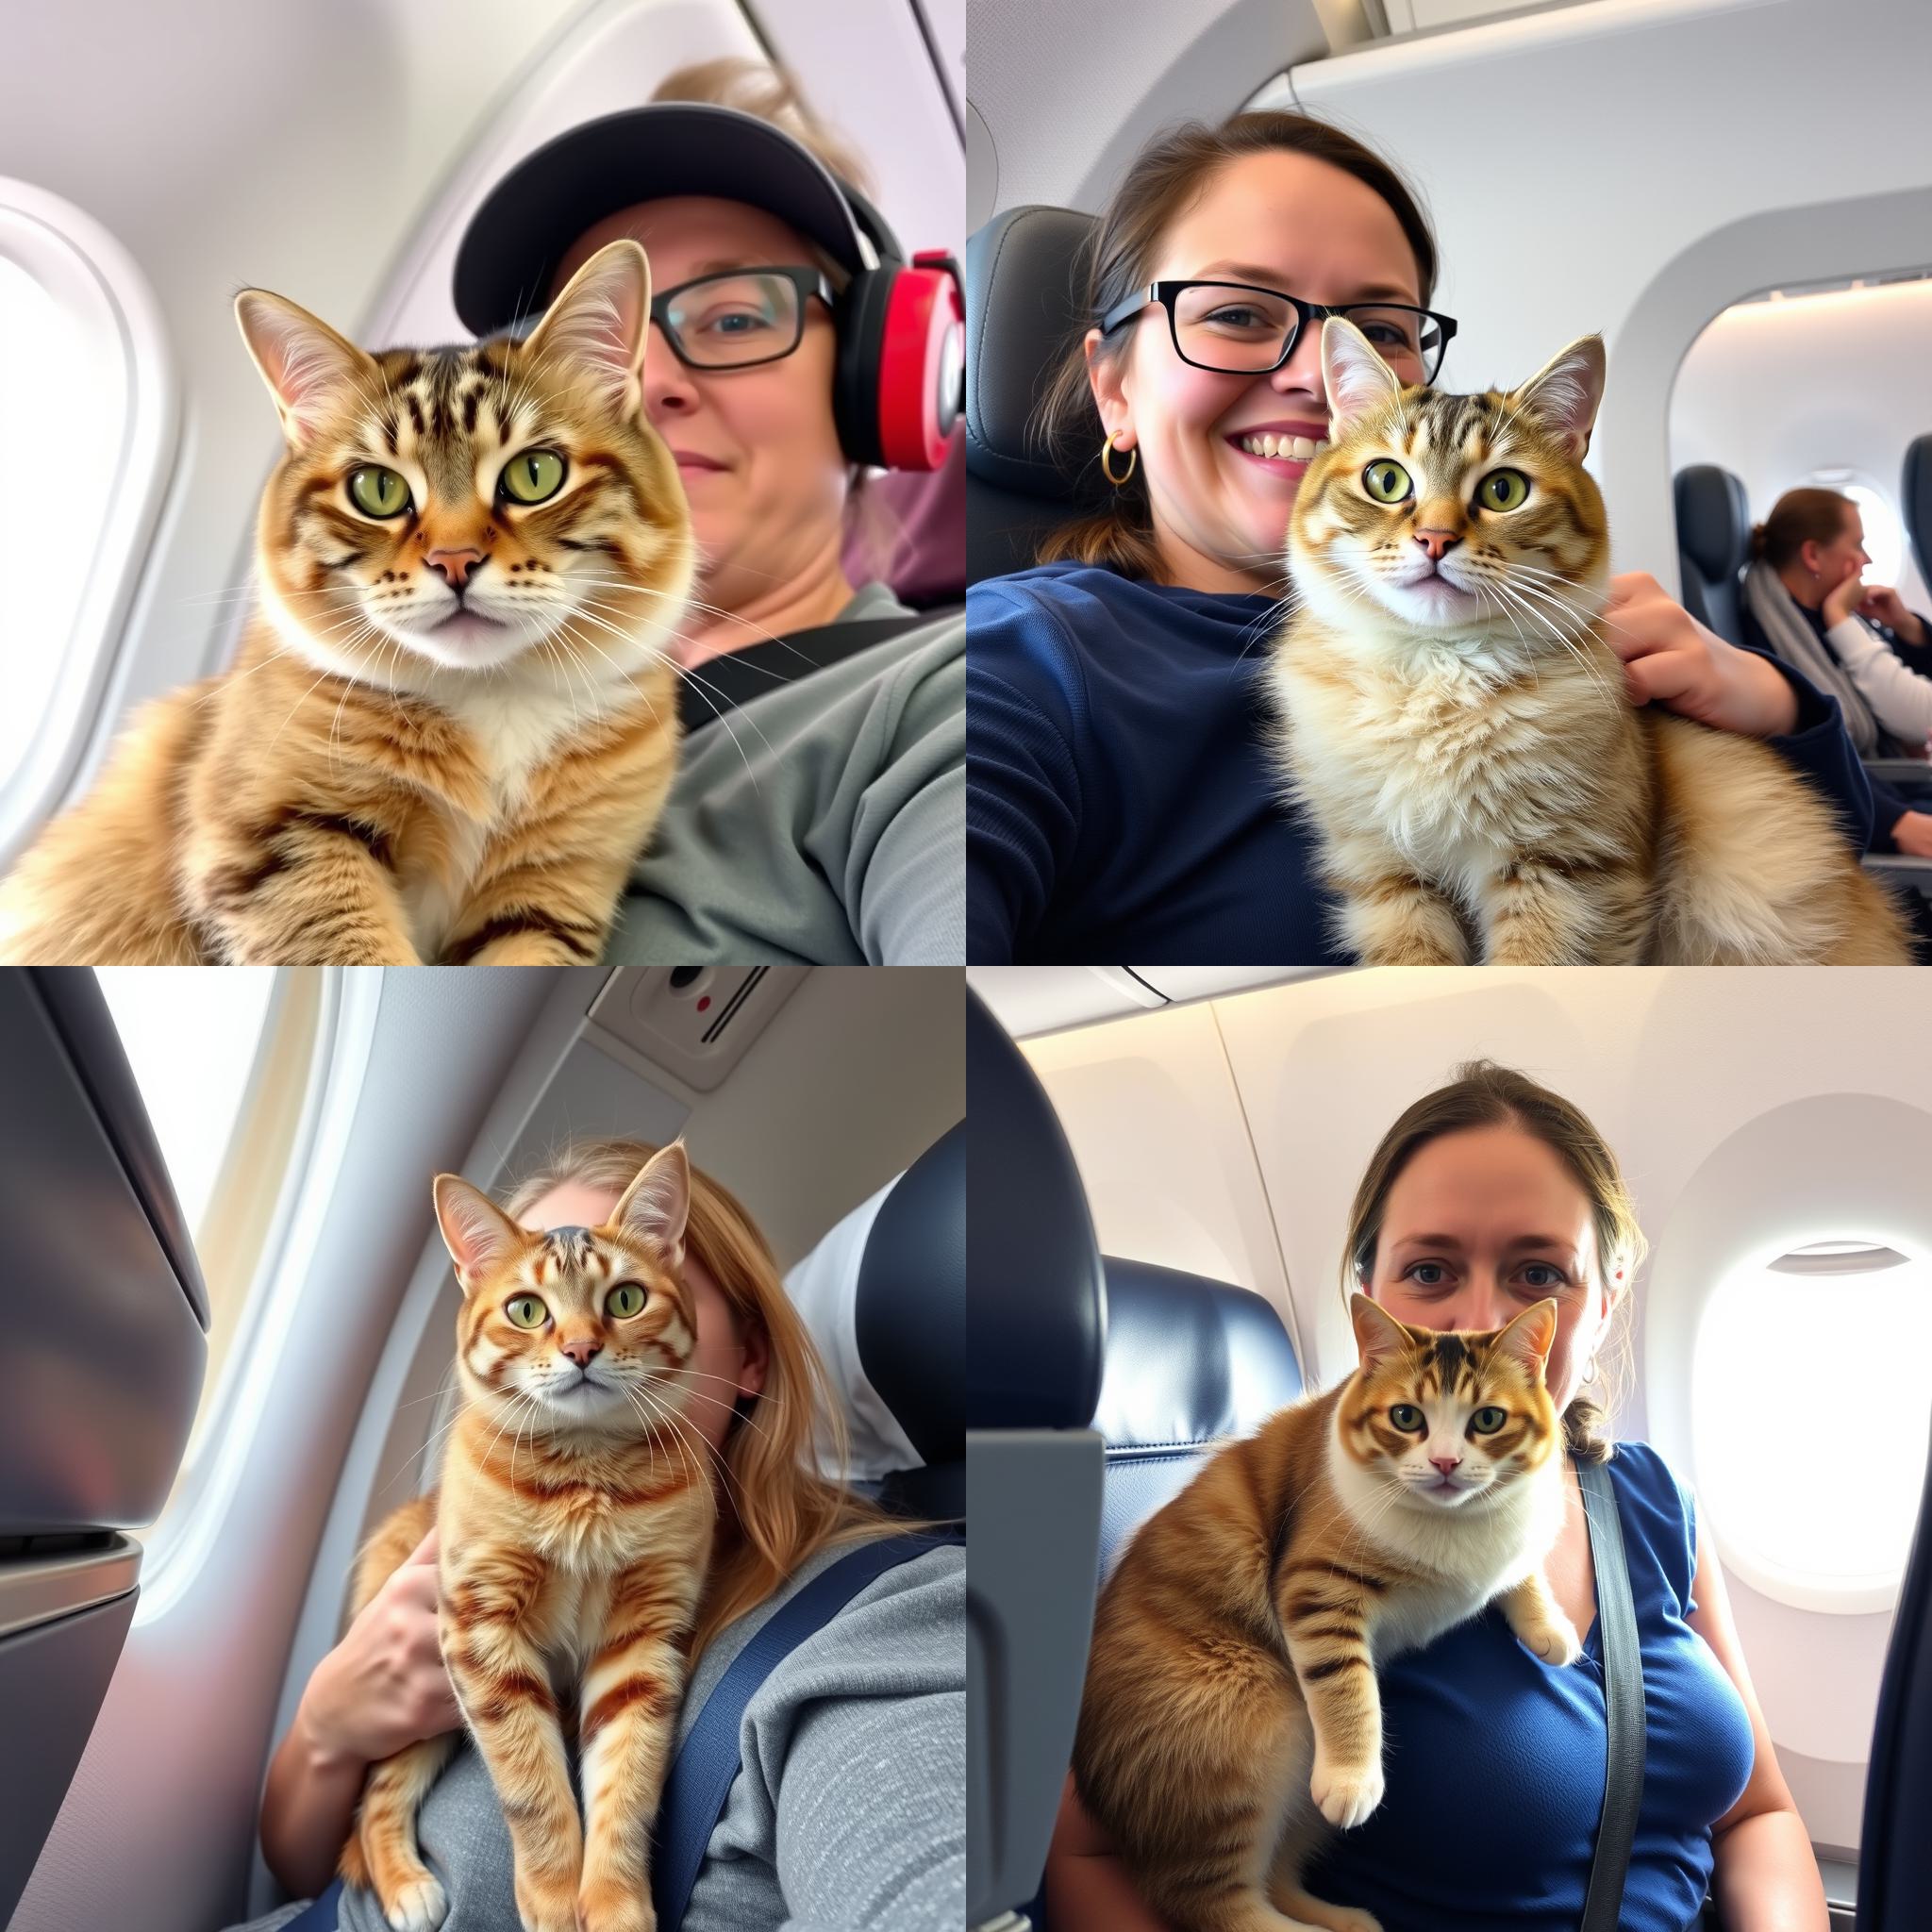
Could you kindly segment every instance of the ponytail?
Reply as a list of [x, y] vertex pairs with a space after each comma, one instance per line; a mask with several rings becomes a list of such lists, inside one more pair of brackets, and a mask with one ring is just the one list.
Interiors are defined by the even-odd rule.
[[1757, 560], [1764, 558], [1767, 545], [1767, 532], [1765, 524], [1759, 523], [1752, 526], [1749, 541], [1749, 554], [1752, 559]]

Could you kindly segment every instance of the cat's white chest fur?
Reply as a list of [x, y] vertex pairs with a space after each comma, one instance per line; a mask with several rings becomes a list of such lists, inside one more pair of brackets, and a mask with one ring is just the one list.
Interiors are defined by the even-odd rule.
[[574, 704], [567, 698], [515, 680], [437, 691], [438, 700], [468, 729], [490, 785], [491, 814], [479, 819], [440, 799], [436, 804], [445, 822], [450, 862], [442, 873], [417, 874], [405, 887], [402, 899], [411, 939], [421, 958], [433, 961], [453, 934], [455, 922], [478, 879], [485, 852], [497, 829], [514, 818], [527, 795], [532, 776], [560, 744], [604, 712], [597, 691], [587, 691], [580, 677]]

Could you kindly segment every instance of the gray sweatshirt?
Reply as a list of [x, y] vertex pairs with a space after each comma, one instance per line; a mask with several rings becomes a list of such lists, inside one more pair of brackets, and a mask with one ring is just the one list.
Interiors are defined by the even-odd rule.
[[[749, 1702], [740, 1729], [742, 1765], [710, 1840], [683, 1924], [683, 1932], [959, 1932], [965, 1914], [965, 1550], [950, 1544], [886, 1572], [775, 1668]], [[452, 1900], [443, 1932], [519, 1932], [508, 1835], [480, 1756], [465, 1741], [428, 1796], [418, 1822], [421, 1848]], [[781, 1602], [837, 1557], [836, 1551], [806, 1564], [782, 1592], [725, 1628], [699, 1658], [678, 1724], [679, 1744], [723, 1671]], [[341, 1932], [386, 1932], [373, 1893], [346, 1891], [340, 1913]], [[274, 1932], [300, 1912], [287, 1906], [234, 1932]]]
[[[958, 964], [964, 962], [965, 622], [955, 612], [773, 688], [691, 732], [683, 744], [676, 779], [649, 849], [635, 868], [604, 957], [608, 962], [700, 963]], [[888, 588], [874, 583], [858, 591], [840, 623], [905, 614]]]

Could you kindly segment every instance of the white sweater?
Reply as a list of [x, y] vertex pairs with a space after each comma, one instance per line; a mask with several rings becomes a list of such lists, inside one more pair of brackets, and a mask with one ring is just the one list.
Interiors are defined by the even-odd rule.
[[1932, 739], [1932, 679], [1919, 675], [1904, 663], [1864, 622], [1854, 613], [1828, 628], [1826, 635], [1833, 651], [1871, 708], [1883, 729], [1912, 746]]

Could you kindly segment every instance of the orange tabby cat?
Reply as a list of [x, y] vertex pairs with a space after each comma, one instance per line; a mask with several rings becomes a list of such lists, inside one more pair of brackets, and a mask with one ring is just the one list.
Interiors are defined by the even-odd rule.
[[675, 461], [642, 415], [641, 375], [649, 325], [650, 270], [636, 242], [619, 241], [587, 261], [526, 341], [367, 355], [293, 304], [257, 290], [237, 298], [238, 322], [279, 410], [289, 447], [261, 499], [257, 545], [261, 605], [233, 670], [152, 704], [138, 718], [90, 796], [45, 830], [0, 889], [0, 958], [20, 962], [572, 963], [597, 958], [631, 861], [643, 845], [673, 777], [677, 730], [671, 647], [692, 577], [693, 543]]
[[1422, 1646], [1497, 1597], [1515, 1635], [1553, 1665], [1573, 1663], [1582, 1644], [1541, 1574], [1564, 1510], [1560, 1425], [1542, 1379], [1558, 1304], [1542, 1300], [1491, 1334], [1447, 1334], [1406, 1327], [1360, 1293], [1351, 1300], [1361, 1366], [1341, 1387], [1287, 1409], [1214, 1456], [1191, 1484], [1139, 1529], [1100, 1595], [1073, 1763], [1081, 1799], [1113, 1840], [1141, 1895], [1180, 1932], [1380, 1932], [1372, 1914], [1312, 1898], [1299, 1879], [1324, 1824], [1348, 1828], [1374, 1812], [1384, 1792], [1376, 1661]]
[[1403, 386], [1354, 325], [1334, 317], [1322, 335], [1332, 439], [1305, 474], [1291, 514], [1288, 557], [1299, 608], [1286, 627], [1274, 662], [1289, 792], [1316, 822], [1326, 880], [1341, 896], [1338, 939], [1369, 963], [1910, 963], [1910, 943], [1897, 908], [1847, 848], [1829, 805], [1764, 743], [1624, 699], [1621, 663], [1601, 634], [1609, 550], [1603, 499], [1581, 461], [1603, 391], [1605, 354], [1595, 336], [1574, 342], [1518, 391], [1459, 396]]
[[[358, 1564], [352, 1618], [436, 1523], [439, 1529], [440, 1643], [460, 1707], [499, 1794], [514, 1850], [517, 1907], [528, 1932], [654, 1932], [646, 1841], [668, 1766], [685, 1674], [685, 1647], [708, 1560], [716, 1510], [705, 1466], [680, 1429], [696, 1338], [694, 1307], [681, 1276], [691, 1172], [680, 1141], [650, 1159], [602, 1227], [526, 1232], [456, 1175], [436, 1180], [436, 1211], [463, 1291], [457, 1361], [464, 1403], [449, 1437], [439, 1496], [408, 1504], [383, 1524]], [[434, 1932], [448, 1912], [445, 1891], [419, 1857], [415, 1813], [458, 1740], [453, 1732], [417, 1743], [373, 1768], [340, 1869], [349, 1883], [373, 1887], [395, 1932]], [[584, 1813], [581, 1824], [564, 1754], [567, 1729], [578, 1740]]]

